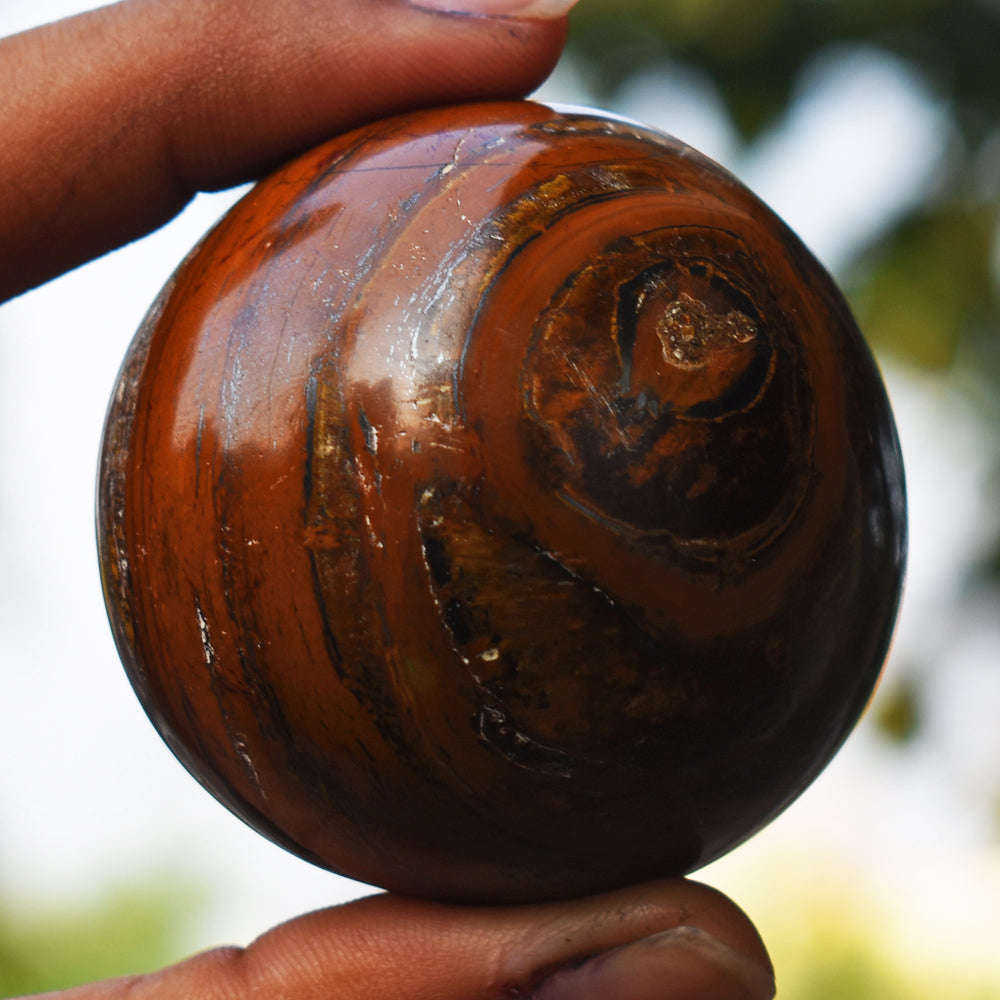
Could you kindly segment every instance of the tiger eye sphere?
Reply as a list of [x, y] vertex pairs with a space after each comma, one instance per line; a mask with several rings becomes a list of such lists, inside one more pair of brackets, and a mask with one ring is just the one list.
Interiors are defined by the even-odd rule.
[[873, 361], [831, 279], [776, 216], [725, 171], [678, 141], [626, 121], [523, 102], [419, 112], [359, 129], [303, 156], [255, 187], [189, 255], [154, 306], [128, 352], [107, 418], [99, 493], [99, 541], [104, 586], [116, 642], [139, 699], [172, 751], [204, 786], [259, 832], [313, 863], [396, 891], [456, 900], [509, 901], [571, 896], [698, 868], [752, 834], [794, 799], [828, 762], [864, 708], [883, 663], [897, 606], [905, 546], [903, 471], [891, 413]]

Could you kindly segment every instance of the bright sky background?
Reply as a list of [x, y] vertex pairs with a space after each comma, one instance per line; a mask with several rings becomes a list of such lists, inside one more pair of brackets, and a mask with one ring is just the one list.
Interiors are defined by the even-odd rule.
[[[96, 457], [106, 403], [121, 357], [148, 304], [178, 261], [234, 196], [201, 197], [181, 218], [153, 236], [0, 308], [0, 704], [0, 889], [8, 916], [60, 898], [76, 898], [155, 869], [191, 875], [213, 887], [214, 902], [191, 928], [191, 947], [248, 939], [265, 927], [300, 911], [358, 895], [366, 889], [297, 861], [247, 829], [213, 801], [177, 764], [147, 723], [121, 671], [106, 622], [97, 575], [92, 513]], [[963, 554], [976, 550], [985, 520], [983, 450], [959, 400], [939, 384], [889, 372], [910, 486], [912, 551], [906, 600], [891, 670], [901, 670], [914, 653], [934, 651], [932, 738], [903, 756], [888, 750], [865, 725], [814, 787], [766, 832], [700, 876], [737, 896], [748, 908], [774, 894], [773, 880], [844, 880], [856, 875], [909, 948], [992, 957], [1000, 886], [1000, 859], [985, 793], [1000, 780], [1000, 626], [955, 613]], [[665, 128], [725, 162], [769, 201], [829, 266], [837, 266], [931, 180], [942, 137], [938, 112], [898, 65], [871, 52], [855, 52], [848, 61], [817, 66], [788, 122], [749, 154], [740, 154], [708, 82], [678, 68], [632, 81], [612, 109]], [[91, 6], [64, 0], [5, 0], [0, 9], [2, 34]], [[545, 93], [549, 98], [579, 104], [593, 103], [571, 66], [563, 66]]]

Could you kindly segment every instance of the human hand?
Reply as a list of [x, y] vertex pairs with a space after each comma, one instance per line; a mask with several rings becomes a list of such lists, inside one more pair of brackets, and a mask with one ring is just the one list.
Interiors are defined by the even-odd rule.
[[[569, 0], [521, 0], [509, 17], [498, 16], [505, 0], [486, 0], [494, 17], [442, 12], [438, 0], [417, 7], [398, 0], [203, 0], [130, 0], [0, 42], [1, 119], [5, 136], [0, 161], [0, 299], [12, 296], [162, 224], [198, 190], [221, 188], [247, 179], [332, 134], [392, 112], [436, 103], [523, 96], [547, 75], [561, 49]], [[743, 914], [722, 895], [695, 883], [675, 879], [580, 901], [531, 907], [459, 908], [383, 895], [306, 915], [272, 930], [246, 948], [208, 951], [160, 973], [111, 981], [56, 994], [63, 1000], [214, 997], [337, 998], [341, 1000], [489, 1000], [528, 996], [541, 1000], [768, 997], [774, 992], [769, 960], [756, 932]]]

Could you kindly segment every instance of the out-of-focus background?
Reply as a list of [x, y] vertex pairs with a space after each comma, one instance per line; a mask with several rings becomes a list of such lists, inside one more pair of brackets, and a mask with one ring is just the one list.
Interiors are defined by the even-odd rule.
[[[660, 126], [721, 161], [773, 205], [839, 278], [875, 348], [891, 389], [908, 469], [912, 544], [907, 590], [894, 649], [877, 697], [855, 735], [817, 783], [769, 829], [698, 876], [731, 894], [758, 920], [779, 969], [780, 996], [808, 1000], [1000, 999], [1000, 304], [1000, 4], [992, 0], [585, 0], [573, 17], [568, 54], [541, 94], [548, 99], [603, 107]], [[199, 198], [182, 217], [152, 236], [2, 307], [0, 318], [0, 996], [56, 988], [103, 976], [146, 970], [211, 944], [246, 942], [266, 927], [301, 911], [361, 895], [368, 889], [300, 863], [243, 827], [186, 775], [148, 725], [119, 667], [101, 604], [92, 529], [93, 479], [104, 408], [122, 354], [148, 303], [184, 252], [237, 195]], [[2, 34], [96, 6], [80, 0], [1, 0]]]

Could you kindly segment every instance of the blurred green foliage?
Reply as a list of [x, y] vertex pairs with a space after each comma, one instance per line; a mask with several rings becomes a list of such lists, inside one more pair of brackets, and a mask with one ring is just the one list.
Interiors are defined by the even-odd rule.
[[855, 309], [863, 326], [876, 347], [893, 352], [925, 369], [950, 369], [963, 360], [962, 352], [973, 352], [979, 365], [996, 365], [992, 338], [996, 333], [996, 291], [989, 264], [996, 228], [995, 213], [978, 206], [949, 204], [922, 206], [905, 219], [859, 263], [852, 286]]
[[1000, 979], [994, 974], [956, 964], [946, 967], [927, 963], [921, 955], [900, 955], [881, 932], [878, 918], [859, 919], [859, 899], [836, 899], [821, 894], [820, 898], [786, 907], [795, 917], [794, 926], [782, 919], [776, 926], [763, 928], [778, 974], [778, 998], [802, 1000], [934, 1000], [946, 995], [951, 1000], [996, 1000], [1000, 995]]
[[90, 902], [46, 907], [27, 915], [22, 905], [15, 911], [0, 910], [0, 996], [7, 997], [60, 989], [95, 980], [151, 971], [178, 958], [193, 913], [200, 912], [203, 895], [190, 884], [172, 878], [147, 878], [127, 886], [111, 886]]
[[876, 722], [881, 733], [892, 743], [899, 746], [904, 746], [912, 742], [919, 732], [922, 715], [922, 705], [920, 685], [914, 675], [902, 674], [891, 687], [882, 692], [875, 705]]

